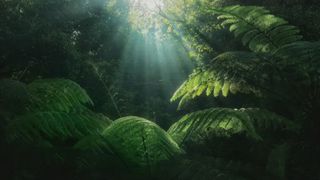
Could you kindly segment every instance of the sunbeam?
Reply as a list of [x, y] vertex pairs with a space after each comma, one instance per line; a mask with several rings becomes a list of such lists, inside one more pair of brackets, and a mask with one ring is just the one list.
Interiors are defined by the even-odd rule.
[[160, 9], [163, 8], [164, 3], [160, 0], [130, 0], [130, 6], [137, 9], [143, 13], [146, 13], [151, 14], [156, 12]]

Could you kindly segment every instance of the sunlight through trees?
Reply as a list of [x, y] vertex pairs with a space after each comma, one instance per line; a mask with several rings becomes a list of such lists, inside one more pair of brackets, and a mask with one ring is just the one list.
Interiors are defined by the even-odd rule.
[[315, 0], [124, 0], [1, 0], [0, 5], [0, 152], [0, 180], [54, 180], [58, 179], [83, 180], [236, 180], [302, 180], [320, 180], [320, 147], [319, 143], [320, 131], [320, 26], [319, 3]]

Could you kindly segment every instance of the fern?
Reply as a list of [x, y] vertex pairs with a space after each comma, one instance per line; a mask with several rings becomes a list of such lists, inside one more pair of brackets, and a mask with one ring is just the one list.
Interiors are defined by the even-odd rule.
[[[319, 66], [320, 65], [318, 60], [320, 57], [320, 41], [314, 42], [303, 41], [299, 41], [299, 42], [292, 43], [284, 46], [277, 50], [274, 54], [274, 56], [278, 57], [283, 60], [286, 60], [287, 65], [309, 65], [313, 66], [315, 65]], [[300, 67], [302, 66], [298, 66], [296, 67]], [[314, 67], [317, 68], [319, 67]]]
[[106, 153], [113, 154], [113, 152], [105, 137], [100, 134], [96, 135], [94, 135], [88, 136], [83, 138], [74, 145], [73, 148], [78, 150], [90, 152], [94, 154], [102, 154]]
[[[260, 57], [253, 53], [247, 52], [235, 51], [237, 52], [230, 52], [224, 53], [218, 56], [211, 61], [209, 65], [208, 65], [202, 69], [199, 68], [194, 71], [189, 77], [172, 96], [171, 101], [174, 101], [181, 98], [178, 109], [180, 109], [187, 101], [203, 94], [205, 94], [208, 96], [212, 95], [216, 97], [222, 94], [225, 98], [229, 93], [236, 94], [237, 92], [246, 93], [253, 93], [257, 95], [260, 95], [259, 89], [255, 87], [252, 83], [256, 78], [260, 78], [261, 72], [265, 71], [268, 64], [263, 62]], [[262, 78], [257, 80], [262, 81]]]
[[11, 122], [7, 128], [7, 139], [10, 141], [15, 141], [33, 143], [35, 142], [48, 140], [49, 142], [57, 140], [62, 141], [70, 139], [80, 139], [88, 135], [97, 134], [110, 124], [108, 120], [92, 112], [85, 111], [80, 113], [76, 113], [54, 112], [38, 112], [32, 113], [18, 117]]
[[[161, 162], [174, 159], [176, 156], [182, 153], [182, 151], [172, 138], [163, 130], [157, 125], [143, 118], [132, 116], [128, 116], [115, 120], [109, 127], [105, 129], [101, 135], [95, 135], [87, 137], [83, 139], [73, 146], [75, 147], [73, 148], [95, 154], [99, 156], [110, 156], [110, 162], [113, 156], [113, 162], [116, 158], [126, 166], [130, 168], [150, 168], [150, 170]], [[85, 162], [90, 161], [83, 156], [82, 161]]]
[[265, 9], [264, 7], [250, 6], [242, 6], [238, 5], [234, 6], [229, 6], [221, 8], [215, 8], [208, 10], [218, 15], [218, 19], [222, 19], [224, 21], [220, 25], [226, 26], [230, 26], [229, 30], [234, 33], [235, 37], [241, 37], [242, 41], [244, 45], [248, 45], [251, 50], [255, 52], [270, 52], [274, 51], [283, 46], [301, 40], [302, 36], [298, 34], [299, 30], [295, 26], [289, 25], [287, 21], [283, 19], [270, 14], [270, 11]]
[[175, 139], [178, 144], [182, 144], [186, 141], [196, 141], [201, 140], [207, 136], [205, 135], [224, 136], [228, 137], [235, 134], [244, 133], [251, 139], [259, 141], [264, 138], [259, 134], [259, 130], [271, 129], [272, 130], [290, 130], [295, 131], [296, 129], [295, 125], [291, 122], [282, 117], [270, 112], [269, 111], [251, 108], [243, 109], [215, 108], [211, 109], [203, 110], [188, 114], [183, 117], [169, 128], [168, 133]]
[[163, 130], [157, 125], [145, 119], [133, 116], [129, 116], [117, 120], [103, 132], [103, 136], [108, 140], [114, 150], [118, 154], [129, 164], [141, 166], [146, 166], [150, 167], [162, 161], [171, 159], [182, 152], [179, 147], [171, 137]]
[[29, 109], [34, 112], [41, 111], [58, 111], [71, 112], [72, 108], [86, 104], [92, 105], [93, 103], [89, 96], [87, 94], [84, 89], [82, 89], [79, 85], [74, 82], [70, 80], [62, 79], [43, 79], [41, 80], [37, 80], [28, 85], [28, 90], [33, 96], [32, 103]]

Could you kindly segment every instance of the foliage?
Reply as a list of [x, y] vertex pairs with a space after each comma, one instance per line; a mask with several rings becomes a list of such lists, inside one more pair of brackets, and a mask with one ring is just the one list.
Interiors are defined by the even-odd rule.
[[[171, 102], [181, 98], [179, 108], [181, 108], [185, 103], [187, 101], [203, 94], [205, 94], [208, 96], [212, 95], [216, 97], [220, 95], [220, 91], [224, 97], [228, 96], [229, 92], [233, 94], [238, 92], [247, 93], [251, 93], [259, 95], [259, 87], [255, 86], [252, 82], [254, 82], [259, 74], [263, 71], [267, 72], [266, 69], [270, 70], [270, 68], [268, 69], [269, 64], [262, 62], [265, 60], [254, 53], [248, 52], [244, 52], [239, 51], [235, 52], [227, 52], [219, 55], [215, 58], [206, 66], [202, 68], [197, 69], [190, 75], [188, 80], [184, 82], [171, 98]], [[263, 79], [259, 79], [259, 81], [263, 81]]]
[[195, 143], [203, 140], [212, 136], [222, 136], [229, 137], [233, 135], [238, 134], [244, 133], [251, 139], [259, 141], [263, 140], [263, 136], [260, 132], [267, 129], [270, 131], [269, 132], [280, 130], [280, 131], [287, 130], [294, 130], [295, 128], [293, 123], [280, 116], [268, 111], [252, 108], [233, 109], [225, 108], [214, 108], [195, 112], [186, 115], [170, 127], [168, 133], [180, 144], [181, 144], [187, 141], [191, 141]]
[[242, 41], [244, 45], [248, 45], [251, 50], [255, 52], [271, 52], [283, 46], [297, 41], [303, 38], [299, 34], [298, 36], [299, 30], [295, 27], [287, 24], [289, 23], [283, 19], [269, 13], [271, 12], [262, 7], [250, 6], [230, 6], [216, 9], [212, 9], [212, 13], [213, 12], [219, 15], [218, 18], [224, 21], [220, 24], [223, 26], [230, 26], [229, 30], [234, 33], [236, 37], [242, 37]]
[[56, 112], [50, 111], [48, 112], [43, 112], [31, 113], [15, 118], [11, 124], [7, 127], [8, 135], [8, 139], [11, 141], [23, 141], [33, 143], [31, 142], [42, 140], [54, 140], [58, 139], [62, 141], [70, 139], [80, 139], [86, 136], [91, 135], [97, 134], [110, 123], [104, 119], [100, 119], [97, 115], [92, 112], [84, 112], [72, 113]]
[[69, 112], [75, 107], [87, 104], [94, 105], [92, 101], [85, 91], [79, 85], [72, 81], [63, 79], [42, 79], [34, 81], [28, 85], [29, 92], [33, 95], [32, 104], [30, 108], [31, 111], [58, 111]]
[[86, 149], [86, 143], [88, 148], [93, 148], [93, 150], [106, 149], [111, 149], [113, 153], [117, 155], [127, 166], [131, 167], [152, 167], [158, 164], [163, 161], [170, 160], [176, 156], [182, 153], [182, 151], [179, 147], [171, 138], [168, 134], [157, 125], [145, 119], [138, 117], [133, 116], [129, 116], [118, 119], [102, 132], [103, 139], [98, 137], [97, 136], [98, 140], [91, 141], [85, 140], [76, 145], [77, 148]]
[[85, 136], [92, 134], [97, 134], [109, 124], [110, 124], [110, 120], [102, 115], [97, 114], [86, 108], [85, 103], [92, 103], [91, 99], [81, 87], [73, 81], [62, 79], [44, 79], [40, 80], [37, 80], [29, 84], [26, 89], [32, 98], [26, 106], [27, 111], [19, 116], [16, 116], [11, 120], [6, 128], [7, 132], [7, 139], [10, 141], [27, 142], [31, 144], [35, 142], [38, 143], [42, 141], [48, 141], [54, 143], [58, 141], [63, 142], [67, 140], [78, 140]]
[[[149, 17], [144, 17], [143, 6], [133, 14], [127, 0], [48, 0], [0, 1], [0, 52], [0, 77], [11, 78], [0, 80], [0, 121], [0, 157], [5, 177], [12, 179], [180, 179], [317, 179], [319, 175], [319, 130], [320, 86], [319, 41], [309, 41], [320, 34], [309, 29], [317, 30], [318, 24], [308, 19], [315, 19], [318, 5], [302, 0], [291, 1], [225, 0], [163, 0], [163, 7]], [[174, 94], [170, 101], [180, 100], [179, 109], [187, 108], [177, 113], [166, 103], [167, 93], [175, 88], [175, 82], [182, 80], [188, 68], [182, 63], [170, 62], [174, 59], [196, 60], [197, 67], [189, 77]], [[138, 35], [128, 23], [135, 19], [138, 26], [144, 24], [134, 14], [151, 21], [148, 34]], [[131, 114], [141, 115], [154, 121], [134, 116], [123, 117], [113, 122], [103, 114], [113, 117]], [[173, 72], [154, 70], [153, 66], [164, 66], [168, 61]], [[186, 114], [172, 125], [167, 132], [162, 129], [170, 125], [178, 114]], [[195, 98], [200, 98], [191, 106], [184, 106]], [[145, 64], [154, 59], [162, 61]], [[206, 101], [204, 96], [215, 96]], [[299, 30], [307, 38], [303, 40]], [[159, 50], [164, 53], [152, 53]]]
[[[188, 101], [204, 94], [217, 97], [221, 94], [225, 97], [231, 92], [248, 93], [248, 89], [251, 94], [258, 95], [259, 102], [256, 106], [268, 109], [268, 111], [257, 108], [242, 109], [216, 108], [194, 112], [186, 115], [172, 126], [168, 131], [179, 144], [195, 145], [202, 143], [209, 147], [205, 152], [215, 156], [220, 156], [233, 158], [238, 157], [247, 157], [240, 160], [249, 160], [248, 151], [258, 155], [251, 160], [256, 166], [266, 166], [265, 172], [268, 176], [279, 179], [284, 179], [288, 176], [288, 150], [290, 145], [279, 145], [285, 142], [291, 142], [286, 136], [294, 137], [298, 141], [293, 132], [297, 132], [306, 139], [312, 139], [320, 133], [315, 133], [320, 127], [317, 118], [319, 114], [315, 109], [319, 107], [319, 83], [318, 42], [311, 42], [301, 41], [298, 28], [291, 25], [283, 19], [275, 16], [263, 7], [234, 5], [225, 7], [202, 7], [208, 12], [214, 13], [221, 21], [220, 26], [228, 28], [236, 37], [240, 37], [243, 44], [253, 52], [241, 51], [225, 51], [199, 66], [180, 87], [170, 100], [174, 101], [180, 99], [179, 110]], [[241, 148], [237, 141], [242, 140], [236, 137], [240, 134], [244, 134], [251, 139], [258, 140], [259, 143], [246, 143], [248, 150]], [[188, 149], [188, 153], [196, 153], [198, 149], [204, 149], [208, 147], [196, 146], [192, 149]], [[223, 149], [236, 148], [238, 154]], [[300, 125], [307, 133], [296, 130]], [[280, 112], [284, 117], [277, 115], [272, 112]], [[293, 121], [296, 121], [298, 125], [294, 125]], [[265, 134], [269, 138], [264, 138]]]

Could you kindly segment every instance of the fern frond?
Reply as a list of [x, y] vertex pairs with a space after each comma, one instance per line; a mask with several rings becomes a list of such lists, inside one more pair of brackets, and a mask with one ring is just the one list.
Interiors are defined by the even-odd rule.
[[73, 147], [75, 149], [83, 151], [89, 151], [95, 154], [102, 154], [106, 153], [113, 154], [113, 152], [110, 146], [107, 141], [103, 136], [99, 135], [93, 135], [85, 137], [75, 144]]
[[263, 139], [259, 132], [261, 130], [267, 129], [276, 130], [288, 130], [286, 129], [294, 130], [295, 127], [293, 123], [280, 116], [268, 111], [259, 109], [251, 108], [241, 109], [219, 108], [213, 108], [209, 109], [195, 112], [188, 114], [183, 117], [169, 128], [168, 132], [178, 144], [180, 144], [186, 141], [197, 141], [201, 140], [205, 138], [209, 135], [220, 136], [224, 136], [228, 137], [237, 134], [241, 133], [245, 133], [251, 139], [259, 141]]
[[117, 120], [103, 132], [103, 135], [108, 142], [111, 146], [114, 152], [118, 155], [129, 165], [144, 167], [151, 167], [162, 161], [169, 160], [173, 158], [182, 152], [181, 150], [174, 140], [162, 129], [157, 125], [145, 119], [139, 117], [129, 116]]
[[222, 94], [225, 98], [230, 93], [234, 94], [238, 92], [245, 93], [250, 93], [259, 94], [259, 90], [253, 85], [248, 82], [254, 80], [255, 78], [259, 78], [257, 74], [261, 75], [261, 73], [265, 64], [255, 53], [237, 51], [235, 52], [228, 52], [221, 54], [212, 60], [210, 64], [202, 69], [196, 69], [174, 94], [171, 99], [172, 102], [180, 98], [179, 108], [181, 108], [187, 101], [203, 94], [205, 94], [208, 96], [212, 95], [216, 97]]
[[295, 26], [289, 25], [287, 21], [281, 18], [275, 16], [271, 14], [269, 10], [265, 9], [264, 7], [252, 6], [244, 6], [236, 5], [234, 6], [226, 6], [228, 7], [210, 9], [209, 11], [219, 15], [218, 18], [223, 20], [222, 25], [225, 26], [229, 26], [229, 30], [234, 33], [235, 37], [241, 37], [243, 44], [248, 46], [252, 51], [257, 52], [271, 52], [285, 45], [298, 41], [302, 39], [302, 37], [299, 33], [299, 29]]
[[62, 79], [44, 79], [40, 80], [37, 80], [29, 84], [28, 87], [29, 92], [33, 95], [32, 103], [29, 109], [34, 112], [41, 111], [61, 111], [68, 112], [74, 107], [80, 106], [86, 104], [92, 105], [93, 103], [89, 96], [87, 94], [85, 90], [81, 88], [78, 84], [70, 80]]
[[288, 63], [292, 62], [298, 62], [306, 64], [309, 64], [314, 61], [318, 61], [320, 57], [320, 41], [314, 42], [304, 41], [301, 41], [293, 43], [284, 46], [277, 50], [274, 54], [277, 57], [288, 60]]
[[111, 123], [104, 118], [102, 118], [94, 113], [85, 112], [74, 113], [54, 112], [39, 112], [27, 114], [16, 118], [8, 125], [7, 130], [7, 139], [10, 141], [15, 141], [30, 142], [32, 143], [43, 140], [57, 140], [61, 141], [69, 139], [80, 139], [86, 136], [94, 134], [98, 134], [106, 127]]

